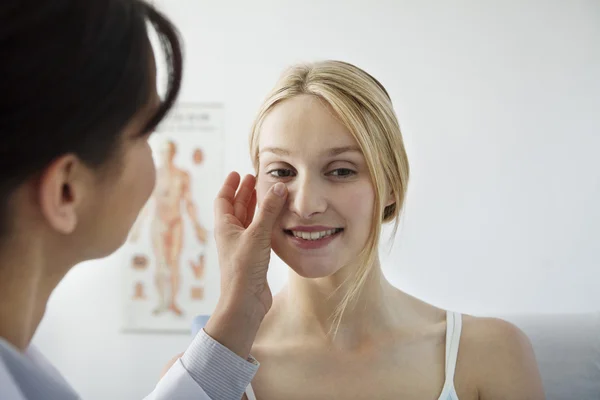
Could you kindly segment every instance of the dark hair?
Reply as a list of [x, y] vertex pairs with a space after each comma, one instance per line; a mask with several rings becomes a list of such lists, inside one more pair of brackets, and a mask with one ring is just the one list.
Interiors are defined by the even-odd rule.
[[8, 203], [11, 194], [22, 182], [43, 170], [48, 164], [61, 155], [73, 153], [90, 166], [99, 167], [105, 164], [119, 147], [122, 130], [135, 114], [148, 104], [155, 82], [150, 78], [152, 49], [147, 28], [148, 21], [153, 25], [167, 60], [168, 87], [160, 106], [140, 136], [152, 131], [171, 108], [179, 92], [182, 73], [182, 53], [177, 30], [169, 20], [144, 0], [0, 0], [0, 236], [6, 228]]

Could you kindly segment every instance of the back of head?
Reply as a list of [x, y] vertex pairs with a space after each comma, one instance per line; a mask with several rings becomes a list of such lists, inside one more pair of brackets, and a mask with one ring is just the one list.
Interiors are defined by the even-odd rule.
[[6, 234], [11, 224], [9, 210], [11, 194], [20, 184], [38, 174], [53, 160], [65, 154], [72, 154], [91, 167], [100, 168], [118, 153], [122, 130], [136, 112], [146, 106], [156, 85], [153, 72], [154, 60], [147, 29], [147, 21], [152, 24], [158, 35], [168, 62], [168, 86], [166, 94], [158, 110], [140, 135], [152, 130], [169, 110], [178, 94], [182, 72], [181, 51], [176, 30], [164, 16], [143, 0], [1, 0], [0, 5], [0, 87], [2, 94], [0, 98], [0, 234]]

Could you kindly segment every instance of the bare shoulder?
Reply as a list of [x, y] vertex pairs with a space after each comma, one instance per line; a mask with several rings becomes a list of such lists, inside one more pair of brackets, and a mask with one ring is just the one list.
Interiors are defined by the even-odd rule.
[[463, 315], [463, 324], [462, 335], [464, 339], [474, 345], [480, 346], [489, 351], [504, 351], [497, 346], [501, 346], [505, 349], [512, 348], [523, 350], [524, 347], [530, 347], [530, 342], [528, 338], [520, 329], [510, 322], [498, 318], [480, 317], [476, 317], [468, 315]]
[[162, 379], [164, 376], [172, 366], [176, 363], [178, 359], [182, 357], [184, 353], [183, 352], [175, 356], [170, 360], [167, 363], [162, 370], [159, 379]]
[[465, 377], [471, 377], [475, 380], [480, 399], [500, 399], [539, 400], [545, 398], [537, 364], [530, 340], [520, 329], [513, 324], [504, 320], [496, 318], [483, 318], [464, 315], [460, 345], [459, 356], [459, 366], [457, 366], [457, 375]]

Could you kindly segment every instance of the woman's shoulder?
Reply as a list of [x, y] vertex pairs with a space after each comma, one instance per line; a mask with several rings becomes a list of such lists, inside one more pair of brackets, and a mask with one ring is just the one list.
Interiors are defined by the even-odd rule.
[[501, 364], [510, 365], [525, 362], [534, 355], [529, 338], [518, 327], [511, 323], [500, 318], [484, 317], [478, 317], [464, 314], [462, 317], [462, 327], [460, 345], [460, 354], [465, 358], [469, 358], [479, 360], [479, 368], [489, 364], [497, 366]]
[[460, 346], [464, 345], [468, 347], [474, 348], [480, 351], [484, 349], [489, 352], [498, 351], [500, 347], [505, 350], [509, 348], [518, 349], [530, 347], [529, 341], [527, 337], [518, 327], [507, 321], [498, 318], [486, 317], [479, 317], [467, 314], [459, 313], [435, 306], [418, 298], [398, 290], [397, 292], [402, 300], [403, 305], [412, 311], [414, 315], [420, 316], [422, 322], [433, 323], [447, 323], [448, 314], [460, 315], [462, 322]]
[[490, 345], [496, 346], [502, 344], [503, 346], [518, 347], [529, 345], [529, 340], [525, 334], [515, 325], [503, 319], [491, 317], [479, 317], [466, 314], [462, 314], [463, 327], [462, 331], [464, 338], [475, 345], [487, 347]]
[[511, 398], [515, 395], [530, 399], [543, 399], [541, 380], [531, 342], [524, 332], [510, 322], [497, 318], [462, 315], [462, 327], [457, 366], [457, 375], [467, 376], [476, 379], [480, 398]]

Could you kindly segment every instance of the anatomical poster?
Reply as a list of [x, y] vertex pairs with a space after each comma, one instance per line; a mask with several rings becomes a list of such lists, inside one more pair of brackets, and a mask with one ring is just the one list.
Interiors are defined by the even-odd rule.
[[214, 199], [223, 182], [224, 133], [223, 126], [223, 107], [217, 104], [184, 104], [175, 107], [150, 138], [150, 142], [156, 167], [156, 185], [153, 193], [138, 217], [124, 246], [120, 249], [123, 275], [123, 331], [175, 332], [188, 333], [194, 316], [210, 314], [215, 307], [219, 294], [219, 273], [216, 249], [213, 234], [213, 207]]

